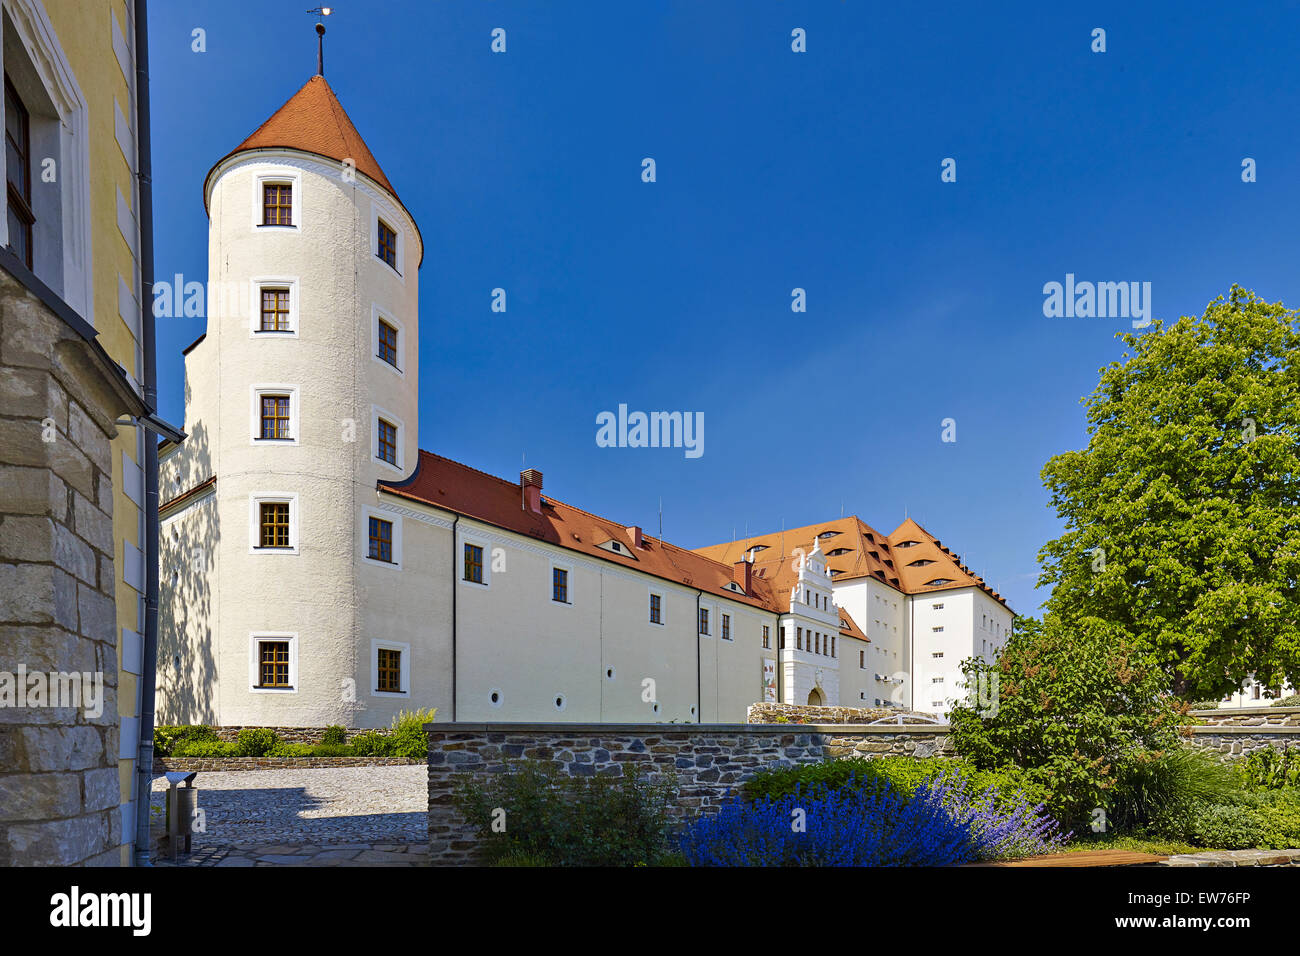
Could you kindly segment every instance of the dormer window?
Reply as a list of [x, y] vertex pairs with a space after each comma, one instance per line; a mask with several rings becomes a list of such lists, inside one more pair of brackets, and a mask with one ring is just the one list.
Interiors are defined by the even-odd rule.
[[817, 535], [817, 539], [826, 539], [837, 535], [841, 532], [830, 530], [832, 531], [825, 531]]
[[914, 540], [908, 540], [900, 543], [895, 546], [901, 548], [908, 548], [916, 546], [921, 543]]
[[925, 586], [940, 586], [952, 583], [952, 579], [942, 578], [938, 578], [927, 581]]
[[923, 567], [935, 563], [932, 559], [921, 559], [909, 563], [907, 567]]
[[841, 547], [828, 552], [827, 557], [834, 557], [851, 553], [852, 549]]

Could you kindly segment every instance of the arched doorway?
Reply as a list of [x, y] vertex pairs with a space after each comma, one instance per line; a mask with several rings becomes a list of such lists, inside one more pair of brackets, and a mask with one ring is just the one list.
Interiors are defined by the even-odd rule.
[[814, 687], [810, 692], [808, 696], [807, 704], [811, 706], [824, 706], [824, 697], [818, 688]]

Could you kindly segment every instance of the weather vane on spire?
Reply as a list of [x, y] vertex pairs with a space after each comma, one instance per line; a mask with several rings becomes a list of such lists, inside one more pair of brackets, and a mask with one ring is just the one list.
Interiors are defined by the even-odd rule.
[[323, 6], [310, 9], [307, 12], [318, 16], [318, 22], [316, 26], [316, 30], [318, 37], [318, 64], [317, 75], [323, 76], [324, 71], [323, 66], [323, 40], [326, 29], [323, 22], [323, 18], [332, 14], [333, 8], [329, 6]]

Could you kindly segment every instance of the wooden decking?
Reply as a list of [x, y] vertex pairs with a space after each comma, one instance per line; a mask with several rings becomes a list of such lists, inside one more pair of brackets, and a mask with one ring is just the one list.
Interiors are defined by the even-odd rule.
[[1017, 867], [1100, 867], [1152, 865], [1165, 861], [1169, 857], [1123, 850], [1099, 850], [1051, 854], [1010, 861], [970, 864], [974, 866]]

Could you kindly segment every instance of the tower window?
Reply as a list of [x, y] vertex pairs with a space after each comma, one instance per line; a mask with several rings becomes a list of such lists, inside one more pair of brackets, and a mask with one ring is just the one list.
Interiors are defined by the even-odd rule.
[[290, 290], [286, 288], [262, 288], [261, 316], [260, 331], [265, 332], [271, 331], [278, 332], [291, 331], [290, 324]]
[[398, 345], [398, 332], [393, 326], [382, 320], [378, 320], [378, 348], [377, 357], [395, 367], [398, 365], [397, 353]]
[[401, 650], [380, 647], [377, 651], [376, 684], [376, 692], [401, 693]]
[[6, 72], [4, 79], [4, 99], [7, 194], [8, 198], [7, 213], [10, 246], [28, 269], [33, 268], [33, 250], [32, 231], [35, 220], [31, 205], [31, 177], [30, 173], [31, 155], [30, 116]]
[[383, 460], [395, 465], [397, 461], [397, 427], [391, 423], [381, 418], [377, 424], [378, 446], [378, 457]]
[[262, 395], [261, 400], [261, 439], [287, 439], [291, 437], [289, 432], [290, 412], [290, 400], [288, 395]]
[[379, 220], [377, 226], [377, 256], [393, 269], [397, 269], [397, 233], [383, 221]]
[[463, 577], [465, 581], [483, 584], [483, 547], [466, 543], [464, 547], [464, 556], [463, 560], [464, 568]]
[[257, 686], [265, 688], [290, 688], [289, 671], [289, 641], [258, 641], [259, 672]]
[[374, 517], [369, 517], [369, 551], [368, 555], [371, 559], [391, 563], [393, 559], [393, 522]]
[[263, 220], [262, 225], [273, 226], [292, 226], [292, 188], [291, 184], [267, 183], [263, 187]]
[[290, 505], [286, 502], [260, 502], [259, 507], [260, 519], [259, 548], [290, 548]]

